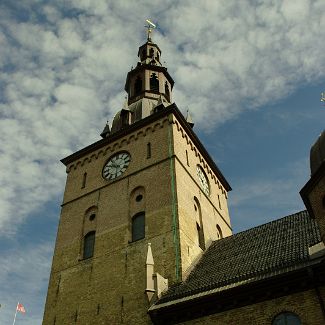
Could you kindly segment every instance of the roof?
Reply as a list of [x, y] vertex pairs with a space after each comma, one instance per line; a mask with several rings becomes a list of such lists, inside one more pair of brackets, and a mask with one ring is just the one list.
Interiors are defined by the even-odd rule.
[[204, 254], [199, 262], [184, 282], [169, 289], [159, 300], [155, 305], [166, 303], [183, 298], [199, 294], [218, 288], [228, 288], [236, 283], [241, 284], [248, 280], [266, 278], [271, 277], [282, 272], [289, 272], [300, 266], [305, 266], [312, 262], [309, 257], [308, 248], [321, 241], [319, 229], [317, 223], [309, 216], [307, 211], [302, 211], [268, 223], [213, 242]]

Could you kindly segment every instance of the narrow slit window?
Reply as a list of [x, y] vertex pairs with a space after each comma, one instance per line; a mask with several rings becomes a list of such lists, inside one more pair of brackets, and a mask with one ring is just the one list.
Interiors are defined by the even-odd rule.
[[167, 82], [165, 82], [165, 94], [168, 101], [170, 102], [170, 93], [169, 88]]
[[186, 158], [187, 166], [190, 166], [189, 163], [188, 151], [186, 149]]
[[74, 321], [77, 322], [78, 318], [78, 310], [76, 310], [74, 317]]
[[147, 143], [147, 158], [151, 158], [151, 143], [149, 143], [151, 142]]
[[218, 224], [216, 225], [217, 231], [217, 233], [218, 239], [222, 239], [223, 238], [223, 234], [220, 226]]
[[203, 233], [203, 232], [199, 224], [197, 222], [196, 224], [198, 239], [198, 244], [201, 249], [204, 250], [205, 248]]
[[218, 193], [218, 197], [219, 209], [221, 210], [222, 209], [221, 202], [219, 194]]
[[58, 295], [60, 290], [61, 276], [59, 276], [57, 285], [56, 294], [56, 298]]
[[85, 172], [83, 176], [82, 187], [80, 188], [85, 188], [87, 179], [87, 173]]

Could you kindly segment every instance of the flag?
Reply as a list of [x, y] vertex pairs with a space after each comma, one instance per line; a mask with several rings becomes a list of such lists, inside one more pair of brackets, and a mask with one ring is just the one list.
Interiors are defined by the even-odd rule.
[[21, 303], [18, 302], [16, 309], [18, 311], [22, 313], [25, 313], [26, 311], [24, 307]]

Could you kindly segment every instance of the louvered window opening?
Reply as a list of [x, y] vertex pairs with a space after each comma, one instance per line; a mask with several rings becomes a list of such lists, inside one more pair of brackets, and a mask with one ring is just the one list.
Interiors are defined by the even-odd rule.
[[157, 76], [154, 72], [151, 76], [150, 81], [150, 89], [153, 91], [159, 92], [159, 81]]

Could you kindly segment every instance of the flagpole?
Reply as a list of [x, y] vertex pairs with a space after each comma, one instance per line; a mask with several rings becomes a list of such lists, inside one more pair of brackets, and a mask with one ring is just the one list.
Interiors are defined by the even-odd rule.
[[19, 303], [18, 301], [16, 308], [15, 315], [14, 316], [13, 325], [15, 325], [16, 315], [17, 315], [17, 311], [18, 303]]

